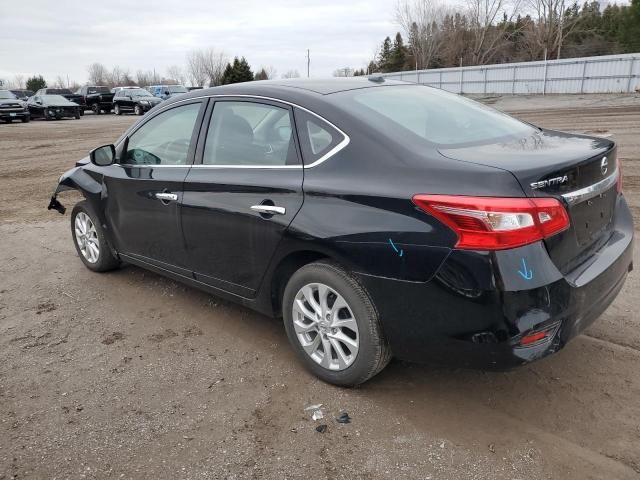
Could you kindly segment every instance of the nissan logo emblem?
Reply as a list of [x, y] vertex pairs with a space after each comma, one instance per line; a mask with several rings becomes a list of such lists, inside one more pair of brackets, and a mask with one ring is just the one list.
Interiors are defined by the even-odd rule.
[[602, 158], [600, 166], [602, 175], [605, 176], [608, 170], [608, 160], [606, 156]]

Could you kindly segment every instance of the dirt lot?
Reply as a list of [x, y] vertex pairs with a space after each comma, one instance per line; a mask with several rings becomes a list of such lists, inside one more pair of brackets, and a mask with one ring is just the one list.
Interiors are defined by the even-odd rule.
[[[640, 476], [640, 276], [634, 271], [615, 303], [590, 330], [554, 356], [514, 372], [490, 373], [394, 363], [362, 388], [347, 390], [323, 384], [300, 368], [289, 348], [281, 323], [131, 266], [102, 276], [86, 270], [77, 258], [70, 239], [69, 217], [46, 211], [47, 199], [59, 175], [92, 147], [112, 141], [136, 118], [88, 115], [79, 120], [0, 125], [0, 478], [176, 478], [513, 479], [636, 479]], [[624, 165], [626, 192], [640, 226], [640, 97], [603, 97], [484, 100], [546, 127], [613, 136], [619, 143]], [[304, 406], [322, 402], [328, 431], [319, 434]], [[340, 426], [333, 418], [345, 410], [353, 422]]]

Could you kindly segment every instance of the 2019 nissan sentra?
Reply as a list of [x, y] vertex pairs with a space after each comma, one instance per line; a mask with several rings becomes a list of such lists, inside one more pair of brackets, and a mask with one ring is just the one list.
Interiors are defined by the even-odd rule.
[[535, 127], [467, 99], [429, 87], [373, 78], [252, 82], [197, 91], [168, 100], [141, 119], [113, 144], [99, 147], [62, 176], [48, 208], [65, 212], [56, 195], [69, 188], [81, 191], [86, 199], [73, 207], [70, 230], [80, 258], [90, 270], [103, 272], [128, 262], [235, 301], [269, 315], [282, 316], [289, 341], [302, 362], [321, 379], [339, 385], [357, 385], [379, 372], [393, 356], [412, 361], [435, 361], [468, 367], [510, 368], [550, 355], [586, 328], [614, 301], [632, 267], [633, 227], [631, 214], [622, 191], [622, 176], [615, 143], [607, 139], [563, 133]]
[[76, 103], [70, 101], [61, 95], [40, 95], [36, 94], [27, 101], [27, 106], [32, 118], [43, 118], [47, 120], [58, 120], [67, 117], [72, 117], [78, 119], [81, 117], [80, 106]]

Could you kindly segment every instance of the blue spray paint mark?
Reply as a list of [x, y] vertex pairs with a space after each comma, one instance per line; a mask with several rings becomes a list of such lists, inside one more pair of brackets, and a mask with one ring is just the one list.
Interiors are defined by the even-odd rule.
[[389, 238], [389, 242], [391, 246], [398, 255], [398, 256], [402, 257], [404, 252], [403, 249], [398, 249], [398, 247], [396, 246], [391, 238]]
[[518, 273], [526, 280], [531, 280], [533, 277], [533, 271], [529, 269], [528, 268], [526, 262], [524, 258], [522, 258], [522, 270], [518, 270]]

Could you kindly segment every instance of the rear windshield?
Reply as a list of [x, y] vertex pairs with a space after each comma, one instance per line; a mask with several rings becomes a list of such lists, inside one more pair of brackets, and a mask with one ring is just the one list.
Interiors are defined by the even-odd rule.
[[340, 104], [379, 130], [386, 131], [393, 125], [435, 144], [451, 146], [459, 144], [482, 143], [502, 137], [528, 135], [534, 130], [531, 126], [483, 105], [460, 96], [430, 87], [408, 85], [371, 88], [346, 91], [339, 94]]
[[95, 87], [88, 87], [88, 90], [87, 90], [89, 94], [98, 93], [106, 93], [104, 94], [110, 93], [110, 89], [108, 87], [104, 86], [99, 86]]
[[183, 86], [173, 85], [175, 86], [168, 86], [167, 89], [169, 92], [174, 93], [186, 93], [187, 91], [187, 89]]
[[72, 93], [69, 89], [61, 88], [48, 88], [47, 90], [47, 94], [70, 94]]

